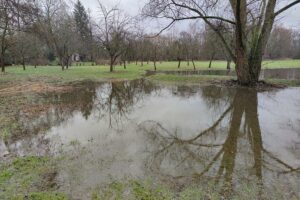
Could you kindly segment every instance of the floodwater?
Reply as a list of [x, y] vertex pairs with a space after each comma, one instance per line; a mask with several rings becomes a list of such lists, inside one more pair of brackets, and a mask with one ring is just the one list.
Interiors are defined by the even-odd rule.
[[59, 188], [78, 199], [85, 199], [86, 191], [94, 187], [125, 179], [138, 179], [149, 178], [179, 190], [190, 183], [199, 184], [204, 180], [214, 180], [217, 184], [230, 186], [234, 193], [242, 184], [257, 184], [262, 191], [270, 191], [279, 190], [287, 198], [300, 196], [300, 88], [291, 88], [266, 92], [258, 92], [253, 89], [210, 86], [158, 86], [143, 80], [128, 82], [117, 82], [98, 84], [90, 83], [73, 91], [60, 94], [45, 94], [36, 96], [31, 102], [50, 102], [49, 106], [32, 115], [20, 112], [19, 121], [26, 133], [26, 137], [15, 138], [5, 142], [0, 141], [1, 156], [10, 154], [15, 156], [38, 155], [64, 156], [57, 177]]
[[[295, 80], [299, 80], [300, 78], [300, 68], [288, 68], [284, 69], [262, 69], [260, 78], [263, 79], [280, 79]], [[148, 70], [147, 75], [151, 75], [156, 73], [171, 74], [187, 76], [190, 75], [208, 75], [229, 76], [236, 76], [236, 74], [234, 70], [194, 70], [196, 71], [190, 70], [182, 70], [180, 71], [156, 71], [158, 72], [153, 71], [149, 71]]]

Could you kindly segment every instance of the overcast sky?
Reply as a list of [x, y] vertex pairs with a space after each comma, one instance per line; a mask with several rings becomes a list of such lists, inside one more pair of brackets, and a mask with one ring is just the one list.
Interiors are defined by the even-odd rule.
[[[127, 14], [133, 15], [137, 15], [140, 11], [147, 1], [148, 0], [99, 0], [106, 6], [112, 6], [118, 4], [120, 8], [124, 9], [125, 10]], [[300, 4], [290, 9], [279, 17], [279, 20], [276, 22], [288, 27], [300, 30]], [[93, 16], [97, 16], [97, 12], [99, 8], [98, 0], [81, 0], [85, 7], [91, 11], [92, 15]], [[284, 1], [291, 2], [291, 0], [282, 0], [282, 2]]]

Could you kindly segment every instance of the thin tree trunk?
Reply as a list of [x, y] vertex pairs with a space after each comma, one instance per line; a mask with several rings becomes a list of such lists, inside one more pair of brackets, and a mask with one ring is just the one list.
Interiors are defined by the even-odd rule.
[[155, 45], [154, 56], [154, 68], [155, 72], [157, 69], [156, 65], [157, 57], [157, 48]]
[[124, 59], [123, 64], [125, 70], [126, 68], [126, 61]]
[[1, 71], [3, 73], [5, 73], [5, 67], [4, 58], [2, 55], [0, 59]]
[[66, 64], [66, 68], [68, 71], [69, 67], [69, 59], [67, 57]]
[[230, 70], [231, 68], [231, 60], [227, 60], [227, 70]]
[[192, 62], [194, 70], [195, 72], [196, 68], [196, 67], [193, 59], [192, 58]]
[[213, 53], [210, 59], [209, 66], [208, 68], [211, 68], [212, 64], [215, 54]]
[[113, 68], [114, 62], [113, 56], [111, 56], [110, 67], [110, 72], [113, 72]]
[[24, 57], [22, 59], [22, 64], [24, 72], [26, 69]]
[[179, 58], [178, 63], [178, 70], [180, 68], [181, 64], [181, 60]]

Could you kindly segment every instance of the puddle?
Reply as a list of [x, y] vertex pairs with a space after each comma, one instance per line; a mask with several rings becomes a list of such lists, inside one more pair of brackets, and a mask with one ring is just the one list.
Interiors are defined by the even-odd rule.
[[143, 80], [138, 81], [97, 84], [89, 84], [77, 90], [65, 93], [40, 95], [31, 101], [36, 102], [46, 102], [50, 105], [40, 110], [38, 115], [20, 112], [19, 121], [28, 136], [0, 142], [1, 156], [9, 154], [17, 156], [34, 155], [46, 155], [59, 156], [64, 155], [66, 159], [62, 161], [58, 175], [60, 190], [65, 191], [74, 197], [82, 199], [89, 189], [101, 185], [124, 179], [137, 179], [150, 178], [166, 185], [184, 186], [189, 184], [191, 180], [195, 182], [206, 179], [213, 180], [221, 184], [229, 184], [233, 191], [237, 189], [239, 185], [250, 183], [258, 184], [264, 191], [279, 185], [283, 187], [280, 192], [288, 196], [299, 197], [300, 185], [300, 88], [291, 88], [261, 93], [251, 89], [231, 88], [212, 86], [199, 87], [177, 86], [158, 86]]

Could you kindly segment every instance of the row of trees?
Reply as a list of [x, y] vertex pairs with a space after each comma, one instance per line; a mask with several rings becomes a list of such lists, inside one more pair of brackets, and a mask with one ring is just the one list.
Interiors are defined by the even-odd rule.
[[278, 9], [276, 0], [265, 2], [258, 1], [232, 0], [227, 2], [213, 1], [167, 0], [150, 0], [145, 6], [142, 13], [143, 18], [165, 18], [172, 21], [164, 30], [169, 29], [175, 22], [190, 19], [204, 20], [205, 26], [199, 25], [199, 21], [190, 24], [188, 30], [179, 33], [175, 32], [150, 37], [154, 34], [145, 34], [139, 26], [137, 18], [129, 16], [116, 6], [108, 9], [99, 1], [99, 21], [92, 18], [79, 0], [75, 4], [73, 9], [63, 0], [11, 0], [0, 2], [0, 65], [4, 73], [6, 64], [22, 64], [24, 69], [26, 63], [36, 65], [46, 64], [50, 61], [57, 60], [63, 70], [68, 68], [76, 54], [76, 60], [97, 62], [110, 65], [110, 71], [114, 71], [114, 65], [122, 62], [126, 68], [126, 62], [139, 61], [142, 66], [146, 62], [153, 61], [155, 70], [157, 61], [166, 60], [178, 61], [178, 69], [184, 60], [192, 63], [195, 69], [194, 60], [203, 60], [224, 59], [228, 62], [227, 67], [229, 68], [232, 61], [236, 64], [236, 69], [239, 81], [244, 84], [255, 83], [258, 79], [261, 67], [262, 58], [300, 58], [300, 33], [280, 26], [273, 28], [275, 18], [286, 10], [300, 2], [294, 1]]

